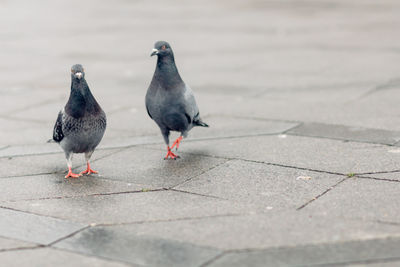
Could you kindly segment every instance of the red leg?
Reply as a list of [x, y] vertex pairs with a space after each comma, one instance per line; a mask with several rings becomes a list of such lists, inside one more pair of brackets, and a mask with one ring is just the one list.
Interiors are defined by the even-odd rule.
[[87, 168], [86, 170], [81, 172], [80, 174], [83, 175], [81, 174], [85, 174], [89, 175], [93, 173], [93, 174], [97, 174], [98, 172], [91, 169], [90, 167], [90, 163], [88, 161], [87, 164]]
[[178, 150], [180, 143], [183, 138], [182, 136], [181, 136], [177, 138], [173, 144], [172, 144], [171, 148], [172, 150], [175, 145], [176, 145], [176, 150]]
[[72, 172], [71, 167], [69, 167], [69, 170], [66, 176], [64, 177], [66, 178], [70, 178], [68, 177], [74, 178], [78, 178], [78, 177], [82, 175], [80, 174], [76, 174]]
[[168, 157], [171, 157], [173, 159], [179, 158], [179, 156], [173, 153], [172, 152], [170, 147], [168, 145], [167, 150], [167, 154], [165, 158], [163, 159], [168, 159]]

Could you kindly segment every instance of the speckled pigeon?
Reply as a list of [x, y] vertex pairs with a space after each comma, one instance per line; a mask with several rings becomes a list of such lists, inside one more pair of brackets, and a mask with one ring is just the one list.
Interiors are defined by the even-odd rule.
[[[104, 134], [106, 127], [106, 115], [97, 102], [91, 92], [85, 79], [85, 73], [81, 64], [72, 65], [71, 72], [71, 78], [72, 80], [70, 96], [68, 101], [64, 108], [59, 113], [53, 131], [53, 140], [60, 144], [65, 153], [68, 167], [68, 172], [65, 178], [71, 177], [76, 178], [84, 174], [98, 173], [90, 168], [90, 158], [95, 149], [100, 142]], [[85, 157], [87, 162], [87, 169], [79, 174], [72, 173], [72, 159], [73, 153], [85, 153]]]
[[[196, 126], [208, 127], [208, 125], [201, 120], [196, 102], [192, 90], [184, 82], [181, 78], [176, 67], [173, 52], [171, 47], [166, 41], [159, 41], [155, 43], [151, 56], [157, 55], [158, 57], [156, 68], [150, 85], [147, 92], [145, 101], [148, 114], [156, 123], [159, 127], [167, 145], [167, 154], [165, 159], [169, 158], [176, 159], [178, 156], [171, 151], [174, 147], [178, 148], [182, 138], [187, 136], [189, 130]], [[175, 140], [171, 147], [169, 145], [169, 137], [170, 131], [176, 131], [181, 133], [181, 136]]]

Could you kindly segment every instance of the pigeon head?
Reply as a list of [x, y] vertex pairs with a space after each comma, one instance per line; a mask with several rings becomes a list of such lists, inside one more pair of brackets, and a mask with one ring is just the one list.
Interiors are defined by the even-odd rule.
[[83, 66], [79, 64], [76, 64], [71, 67], [71, 75], [72, 79], [80, 80], [84, 78], [85, 74]]
[[161, 57], [165, 57], [172, 56], [173, 58], [173, 52], [171, 47], [168, 42], [163, 41], [160, 41], [156, 42], [152, 51], [151, 56], [157, 55], [159, 58]]

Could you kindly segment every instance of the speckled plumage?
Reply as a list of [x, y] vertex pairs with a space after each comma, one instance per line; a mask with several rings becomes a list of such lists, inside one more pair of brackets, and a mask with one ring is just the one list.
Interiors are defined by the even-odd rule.
[[201, 120], [196, 102], [191, 88], [184, 83], [179, 74], [175, 62], [173, 52], [169, 44], [163, 41], [160, 41], [155, 44], [155, 48], [153, 54], [158, 56], [156, 69], [146, 95], [146, 107], [149, 115], [158, 125], [166, 143], [169, 148], [169, 137], [170, 131], [177, 131], [181, 133], [181, 136], [186, 137], [189, 131], [195, 126], [199, 126], [208, 127], [208, 125]]
[[[67, 159], [68, 167], [71, 167], [72, 153], [85, 153], [86, 160], [89, 162], [90, 157], [101, 140], [104, 134], [106, 127], [106, 115], [97, 102], [91, 92], [84, 77], [83, 67], [79, 64], [73, 66], [71, 76], [72, 80], [70, 97], [66, 105], [59, 113], [53, 131], [53, 140], [60, 144], [65, 153]], [[82, 77], [78, 78], [76, 73], [81, 73]]]

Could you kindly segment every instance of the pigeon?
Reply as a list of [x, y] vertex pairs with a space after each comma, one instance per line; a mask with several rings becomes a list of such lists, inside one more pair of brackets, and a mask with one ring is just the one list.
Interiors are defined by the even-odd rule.
[[[104, 134], [106, 127], [106, 115], [92, 94], [85, 79], [85, 74], [84, 69], [81, 64], [72, 65], [71, 72], [71, 90], [69, 99], [66, 105], [59, 113], [53, 131], [53, 140], [60, 144], [65, 153], [68, 167], [68, 172], [65, 178], [71, 177], [76, 178], [84, 174], [90, 175], [92, 173], [97, 173], [97, 171], [92, 170], [90, 166], [90, 159], [95, 149], [100, 142]], [[85, 157], [87, 164], [87, 169], [79, 174], [72, 173], [72, 159], [73, 153], [85, 153]]]
[[[148, 114], [156, 123], [160, 129], [167, 147], [167, 154], [164, 159], [170, 158], [175, 159], [179, 157], [171, 151], [175, 145], [177, 150], [183, 137], [187, 137], [188, 132], [195, 126], [209, 127], [206, 123], [201, 120], [198, 108], [192, 91], [190, 87], [184, 83], [179, 74], [175, 64], [174, 55], [171, 46], [165, 40], [156, 42], [152, 51], [151, 56], [157, 55], [157, 65], [151, 82], [146, 95], [145, 101]], [[170, 148], [169, 143], [169, 137], [170, 131], [176, 131], [181, 133]]]

